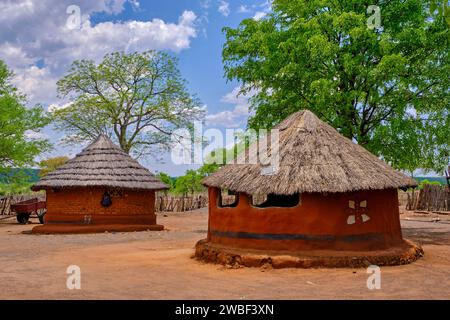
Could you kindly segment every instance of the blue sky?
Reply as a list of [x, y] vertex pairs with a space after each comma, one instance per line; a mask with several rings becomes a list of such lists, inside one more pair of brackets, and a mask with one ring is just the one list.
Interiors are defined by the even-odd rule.
[[[188, 82], [189, 91], [197, 95], [207, 110], [206, 122], [209, 127], [215, 127], [219, 129], [245, 127], [248, 114], [247, 97], [236, 96], [240, 85], [235, 82], [227, 82], [224, 76], [221, 53], [225, 38], [222, 27], [235, 27], [245, 18], [260, 18], [270, 11], [270, 2], [263, 0], [167, 0], [163, 1], [113, 0], [49, 0], [45, 1], [15, 0], [0, 0], [0, 59], [4, 60], [15, 73], [14, 84], [28, 96], [30, 106], [39, 102], [49, 109], [63, 107], [68, 101], [59, 100], [56, 95], [56, 81], [63, 76], [72, 61], [78, 59], [92, 59], [99, 62], [105, 53], [119, 50], [132, 51], [143, 51], [151, 49], [167, 50], [178, 57], [181, 73]], [[74, 156], [83, 146], [68, 147], [60, 144], [60, 139], [65, 135], [48, 127], [42, 133], [54, 143], [55, 149], [42, 157], [62, 155]], [[189, 167], [173, 165], [167, 155], [163, 155], [163, 162], [149, 157], [139, 161], [153, 171], [165, 171], [172, 175], [181, 175]], [[81, 21], [80, 28], [71, 31], [66, 28], [67, 19], [73, 11], [68, 9], [72, 4], [80, 9]]]
[[[145, 51], [151, 49], [166, 50], [178, 57], [181, 73], [188, 82], [188, 90], [199, 97], [206, 110], [206, 128], [245, 128], [248, 115], [248, 96], [237, 96], [239, 83], [225, 81], [221, 53], [225, 38], [222, 27], [236, 27], [245, 18], [261, 19], [271, 10], [270, 0], [161, 0], [0, 0], [0, 59], [6, 62], [15, 74], [13, 82], [27, 97], [30, 106], [40, 103], [50, 110], [63, 107], [70, 101], [59, 100], [56, 94], [56, 82], [66, 73], [73, 60], [90, 59], [99, 62], [106, 53], [116, 51]], [[30, 132], [30, 137], [41, 136], [49, 139], [55, 146], [53, 151], [42, 155], [40, 159], [62, 155], [72, 157], [82, 149], [85, 145], [67, 146], [60, 143], [65, 133], [57, 132], [50, 126], [38, 134]], [[182, 175], [186, 169], [199, 167], [173, 164], [169, 154], [157, 154], [157, 158], [147, 157], [138, 160], [153, 172], [163, 171], [175, 176]], [[67, 23], [74, 6], [79, 9], [81, 20], [78, 29], [67, 28]]]

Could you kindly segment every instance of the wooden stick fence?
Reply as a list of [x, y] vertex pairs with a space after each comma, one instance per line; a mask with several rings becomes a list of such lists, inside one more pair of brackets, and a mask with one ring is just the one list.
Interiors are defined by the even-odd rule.
[[162, 195], [157, 194], [155, 202], [155, 210], [161, 212], [161, 211], [176, 212], [181, 212], [194, 210], [202, 208], [208, 206], [208, 200], [207, 195], [198, 195], [190, 197], [178, 197]]
[[[448, 186], [428, 185], [424, 185], [423, 190], [416, 190], [405, 192], [399, 192], [399, 203], [405, 206], [407, 210], [436, 211], [450, 211], [450, 192]], [[155, 203], [155, 211], [182, 212], [203, 208], [208, 206], [208, 198], [206, 194], [201, 194], [188, 197], [166, 195], [157, 193]], [[0, 197], [0, 215], [6, 216], [13, 214], [10, 209], [10, 205], [15, 203], [37, 197], [41, 200], [45, 200], [45, 196], [40, 192], [35, 194], [15, 195]], [[234, 196], [229, 196], [223, 195], [223, 203], [232, 203], [234, 200]]]
[[423, 189], [419, 190], [411, 191], [407, 193], [406, 206], [406, 210], [435, 211], [450, 211], [450, 191], [448, 186], [430, 185], [426, 184]]
[[[183, 212], [197, 209], [207, 207], [208, 203], [208, 199], [206, 194], [202, 194], [189, 197], [184, 197], [168, 196], [157, 194], [155, 202], [155, 207], [156, 211]], [[41, 194], [28, 194], [26, 195], [15, 195], [0, 197], [0, 215], [6, 216], [15, 214], [10, 210], [11, 204], [22, 201], [28, 200], [37, 197], [42, 200], [45, 200], [45, 196]]]

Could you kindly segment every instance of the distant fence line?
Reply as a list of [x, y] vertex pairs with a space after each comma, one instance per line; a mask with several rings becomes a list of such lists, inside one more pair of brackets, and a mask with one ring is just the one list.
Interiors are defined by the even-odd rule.
[[[202, 194], [191, 196], [186, 197], [180, 196], [165, 195], [157, 194], [155, 201], [155, 210], [159, 211], [180, 212], [189, 211], [202, 208], [207, 207], [208, 203], [208, 198], [206, 194]], [[45, 200], [45, 196], [41, 194], [28, 194], [24, 195], [20, 195], [0, 196], [0, 215], [11, 215], [15, 214], [11, 211], [10, 206], [18, 202], [28, 200], [34, 198], [38, 198], [41, 200]]]
[[[405, 206], [406, 210], [435, 211], [450, 211], [450, 192], [448, 186], [430, 185], [426, 184], [423, 189], [404, 192], [399, 192], [399, 204]], [[206, 193], [187, 197], [170, 195], [166, 195], [162, 193], [157, 193], [155, 201], [155, 210], [158, 212], [164, 211], [171, 212], [184, 212], [203, 208], [208, 206], [208, 197]], [[0, 196], [0, 215], [10, 215], [14, 214], [10, 209], [11, 204], [31, 199], [36, 197], [44, 201], [46, 196], [41, 193], [35, 194], [16, 195], [6, 196]], [[234, 200], [234, 196], [222, 194], [224, 204], [231, 204]]]
[[446, 186], [425, 184], [422, 190], [418, 190], [410, 191], [400, 194], [399, 198], [400, 204], [405, 205], [406, 210], [421, 211], [450, 211], [450, 189]]
[[181, 212], [194, 210], [206, 207], [208, 204], [208, 198], [206, 194], [194, 195], [189, 197], [177, 196], [179, 197], [174, 196], [157, 194], [155, 201], [155, 210], [160, 212], [164, 211], [169, 212]]

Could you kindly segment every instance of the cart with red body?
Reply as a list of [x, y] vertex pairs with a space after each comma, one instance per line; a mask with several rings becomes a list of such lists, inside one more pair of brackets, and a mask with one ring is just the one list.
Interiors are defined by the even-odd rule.
[[46, 200], [39, 200], [38, 198], [34, 198], [29, 200], [19, 202], [11, 205], [11, 211], [15, 212], [17, 220], [20, 224], [26, 224], [32, 214], [36, 214], [39, 219], [40, 223], [44, 224], [44, 216], [46, 212]]

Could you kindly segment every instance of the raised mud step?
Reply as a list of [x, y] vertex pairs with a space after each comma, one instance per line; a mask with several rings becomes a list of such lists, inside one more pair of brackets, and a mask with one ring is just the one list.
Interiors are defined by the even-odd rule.
[[415, 261], [424, 255], [423, 249], [419, 246], [406, 239], [402, 245], [383, 250], [369, 251], [347, 251], [319, 250], [299, 252], [277, 251], [251, 250], [236, 248], [215, 244], [201, 239], [196, 245], [195, 257], [200, 260], [207, 262], [235, 266], [260, 267], [268, 265], [274, 268], [321, 268], [319, 267], [331, 268], [350, 267], [348, 268], [363, 267], [367, 267], [370, 265], [385, 266], [400, 265], [411, 263]]
[[164, 225], [144, 225], [122, 224], [88, 225], [78, 225], [72, 224], [68, 225], [60, 224], [45, 224], [43, 225], [37, 226], [32, 229], [32, 234], [82, 234], [91, 233], [114, 232], [122, 232], [145, 231], [160, 231], [164, 229]]

